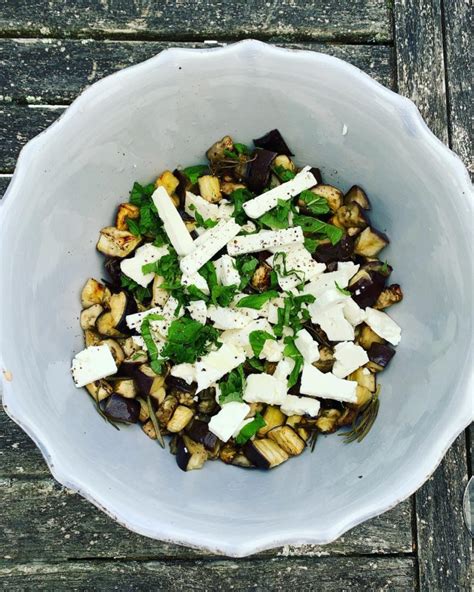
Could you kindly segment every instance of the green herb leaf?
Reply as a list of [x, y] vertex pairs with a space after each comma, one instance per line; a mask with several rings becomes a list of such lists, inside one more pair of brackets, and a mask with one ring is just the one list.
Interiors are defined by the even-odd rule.
[[293, 220], [294, 226], [301, 226], [304, 232], [322, 235], [328, 238], [333, 245], [337, 244], [341, 239], [344, 233], [342, 229], [309, 216], [299, 215], [295, 215]]
[[304, 245], [307, 250], [311, 253], [312, 253], [316, 250], [319, 243], [316, 239], [305, 237], [304, 241]]
[[202, 215], [198, 212], [194, 205], [190, 205], [190, 209], [196, 210], [194, 212], [195, 219], [197, 224], [197, 226], [202, 227], [206, 229], [212, 228], [218, 224], [217, 220], [208, 219], [204, 219]]
[[308, 294], [304, 294], [297, 296], [292, 294], [288, 294], [284, 301], [283, 307], [278, 309], [277, 313], [278, 317], [278, 323], [273, 327], [274, 334], [279, 337], [282, 336], [284, 327], [291, 327], [295, 333], [302, 328], [303, 324], [309, 319], [309, 313], [305, 308], [304, 310], [302, 304], [309, 304], [315, 301], [315, 296]]
[[176, 364], [185, 363], [194, 363], [196, 359], [204, 354], [212, 344], [217, 343], [219, 332], [211, 326], [204, 325], [188, 317], [184, 316], [173, 321], [170, 326], [168, 331], [167, 340], [161, 352], [162, 357], [170, 360]]
[[338, 281], [335, 281], [335, 285], [337, 290], [342, 294], [347, 296], [351, 296], [351, 292], [345, 289], [340, 287], [337, 282]]
[[316, 215], [325, 214], [331, 211], [330, 210], [327, 200], [323, 197], [316, 194], [309, 190], [303, 190], [299, 196], [299, 200], [303, 201], [307, 210]]
[[237, 153], [246, 155], [250, 154], [250, 150], [247, 145], [240, 143], [234, 143], [234, 148]]
[[286, 182], [292, 180], [296, 175], [295, 173], [285, 168], [281, 165], [277, 165], [279, 166], [276, 166], [272, 169], [278, 177], [282, 182]]
[[219, 397], [219, 403], [223, 405], [232, 401], [243, 402], [243, 393], [245, 386], [245, 379], [242, 364], [228, 374], [226, 380], [222, 380], [219, 384], [221, 393]]
[[238, 153], [230, 150], [228, 149], [224, 149], [223, 152], [225, 156], [232, 159], [237, 160], [239, 157]]
[[265, 331], [261, 330], [252, 331], [249, 335], [249, 342], [252, 348], [254, 355], [258, 358], [262, 351], [267, 340], [276, 340], [275, 336]]
[[303, 357], [297, 348], [294, 341], [294, 337], [287, 336], [284, 340], [285, 345], [284, 352], [284, 356], [289, 357], [295, 361], [295, 365], [288, 379], [288, 388], [291, 388], [297, 383], [299, 375], [301, 372], [304, 362]]
[[161, 244], [165, 244], [169, 241], [164, 230], [163, 225], [155, 206], [151, 198], [155, 188], [153, 183], [143, 186], [135, 182], [130, 194], [130, 202], [140, 208], [140, 214], [138, 220], [133, 220], [127, 219], [127, 223], [130, 230], [135, 236], [144, 235], [157, 241]]
[[249, 365], [256, 370], [260, 371], [264, 371], [264, 363], [258, 359], [254, 357], [247, 360], [247, 364]]
[[303, 271], [294, 269], [288, 269], [286, 261], [288, 255], [284, 252], [278, 252], [274, 254], [273, 263], [273, 268], [279, 277], [284, 277], [295, 276], [299, 283], [303, 283], [305, 279], [305, 275]]
[[237, 303], [237, 307], [243, 307], [255, 309], [260, 309], [267, 302], [271, 299], [279, 296], [278, 292], [274, 290], [270, 290], [259, 294], [251, 295], [244, 297]]
[[206, 279], [210, 293], [210, 299], [213, 304], [225, 307], [229, 306], [235, 295], [238, 289], [238, 285], [223, 286], [218, 283], [216, 270], [212, 261], [208, 261], [199, 271], [199, 274]]
[[140, 228], [139, 224], [136, 220], [129, 218], [126, 219], [126, 220], [129, 231], [136, 236], [140, 236]]
[[253, 420], [245, 425], [241, 430], [235, 440], [237, 445], [242, 445], [246, 443], [252, 437], [263, 427], [267, 424], [260, 413], [256, 413], [256, 414]]
[[241, 278], [239, 289], [242, 290], [248, 285], [258, 264], [258, 260], [256, 258], [247, 256], [241, 256], [236, 259], [235, 264]]
[[140, 207], [145, 204], [149, 203], [151, 197], [155, 189], [155, 187], [153, 183], [143, 186], [137, 182], [135, 182], [130, 193], [130, 197], [129, 200], [132, 204]]
[[388, 274], [388, 262], [389, 261], [385, 260], [381, 268], [381, 273], [384, 274]]
[[183, 169], [182, 173], [183, 172], [189, 180], [192, 185], [197, 184], [198, 178], [208, 172], [209, 168], [207, 165], [195, 165]]
[[176, 252], [172, 251], [155, 262], [149, 263], [142, 266], [142, 272], [145, 274], [153, 272], [164, 278], [164, 281], [160, 287], [167, 290], [171, 291], [181, 286], [180, 280], [181, 274], [178, 257]]
[[209, 298], [207, 294], [206, 294], [194, 285], [191, 285], [186, 288], [190, 301], [200, 300], [204, 300], [207, 303]]
[[151, 369], [157, 374], [161, 374], [163, 366], [163, 361], [160, 356], [157, 346], [152, 336], [150, 325], [151, 321], [163, 320], [164, 316], [156, 314], [150, 314], [142, 321], [141, 328], [141, 334], [147, 348]]
[[291, 200], [278, 200], [278, 205], [274, 208], [259, 218], [257, 222], [272, 229], [286, 229], [289, 225], [289, 214], [292, 209], [292, 204]]
[[121, 286], [133, 294], [138, 301], [142, 302], [152, 297], [149, 287], [143, 287], [127, 276], [122, 273], [120, 277]]
[[232, 192], [229, 196], [230, 201], [232, 201], [234, 205], [233, 217], [234, 217], [237, 223], [242, 225], [246, 223], [248, 218], [243, 208], [243, 204], [248, 200], [253, 198], [253, 194], [246, 189], [241, 188]]

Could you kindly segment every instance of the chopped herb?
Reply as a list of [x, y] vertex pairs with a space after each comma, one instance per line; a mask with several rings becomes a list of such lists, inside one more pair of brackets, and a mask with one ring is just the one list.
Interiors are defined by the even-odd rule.
[[383, 274], [387, 274], [388, 272], [388, 262], [389, 261], [385, 260], [381, 268], [381, 273]]
[[157, 437], [157, 441], [162, 448], [165, 448], [165, 443], [159, 427], [156, 415], [152, 405], [151, 398], [149, 394], [147, 397], [147, 404], [148, 408], [149, 416], [151, 420]]
[[150, 365], [152, 369], [156, 374], [161, 374], [163, 366], [163, 361], [160, 357], [157, 345], [152, 337], [150, 323], [153, 321], [163, 320], [164, 316], [157, 314], [150, 314], [142, 321], [141, 328], [141, 334], [146, 346], [150, 360]]
[[380, 393], [380, 385], [378, 385], [377, 389], [372, 397], [362, 408], [352, 424], [352, 429], [349, 431], [339, 435], [344, 437], [344, 443], [350, 443], [356, 441], [360, 443], [370, 431], [377, 417], [380, 405], [379, 395]]
[[211, 344], [217, 343], [219, 332], [211, 326], [204, 325], [188, 317], [184, 316], [173, 321], [170, 326], [168, 331], [167, 340], [161, 352], [161, 357], [171, 360], [174, 364], [187, 363], [194, 363], [196, 359], [206, 353]]
[[286, 229], [289, 225], [289, 215], [292, 209], [292, 204], [291, 200], [278, 200], [277, 206], [259, 218], [258, 222], [264, 226], [274, 229]]
[[274, 172], [282, 182], [286, 182], [291, 180], [295, 178], [296, 174], [293, 172], [285, 168], [281, 165], [277, 165], [272, 169]]
[[120, 277], [121, 286], [131, 292], [139, 302], [142, 302], [150, 298], [151, 298], [151, 293], [149, 288], [141, 286], [133, 280], [127, 276], [122, 273]]
[[224, 155], [232, 159], [237, 160], [239, 157], [238, 153], [230, 150], [228, 149], [224, 149], [223, 154], [224, 152]]
[[232, 192], [229, 196], [230, 201], [234, 204], [233, 216], [238, 224], [242, 225], [247, 222], [247, 216], [243, 208], [243, 204], [247, 201], [253, 198], [253, 194], [246, 189], [240, 188]]
[[273, 268], [279, 277], [286, 277], [295, 276], [301, 285], [305, 279], [305, 275], [303, 271], [294, 269], [288, 269], [286, 264], [287, 254], [284, 252], [278, 252], [274, 254], [273, 263]]
[[217, 220], [208, 219], [204, 219], [202, 215], [198, 212], [194, 205], [192, 204], [189, 209], [195, 210], [194, 213], [195, 218], [197, 225], [197, 226], [202, 227], [206, 229], [212, 228], [218, 224]]
[[237, 303], [237, 307], [243, 307], [255, 309], [261, 309], [263, 305], [271, 299], [279, 296], [278, 292], [274, 290], [270, 290], [259, 294], [251, 295], [244, 297]]
[[264, 366], [263, 362], [258, 359], [254, 357], [247, 360], [248, 365], [249, 365], [256, 370], [260, 371], [264, 371]]
[[351, 296], [351, 292], [345, 289], [340, 287], [337, 282], [338, 281], [335, 281], [335, 285], [337, 290], [342, 294], [347, 296]]
[[129, 231], [136, 236], [140, 236], [140, 228], [139, 224], [136, 220], [129, 218], [126, 219], [126, 220]]
[[153, 183], [143, 186], [137, 182], [135, 182], [130, 193], [130, 197], [129, 199], [130, 203], [139, 207], [149, 203], [152, 195], [154, 193], [155, 187]]
[[226, 380], [221, 381], [219, 385], [221, 393], [219, 397], [220, 406], [233, 401], [242, 402], [243, 400], [243, 393], [245, 386], [245, 378], [242, 365], [240, 365], [229, 373]]
[[278, 277], [276, 272], [272, 269], [270, 273], [270, 288], [273, 289], [277, 288], [278, 286]]
[[187, 286], [187, 292], [190, 300], [192, 301], [199, 300], [203, 300], [207, 302], [209, 298], [205, 293], [194, 285], [189, 285], [191, 286]]
[[216, 271], [215, 267], [212, 261], [208, 261], [199, 271], [199, 273], [207, 282], [210, 293], [210, 299], [213, 304], [225, 307], [229, 306], [235, 295], [238, 289], [238, 285], [223, 286], [218, 283]]
[[250, 154], [250, 150], [247, 145], [240, 143], [235, 143], [234, 146], [235, 152], [239, 153], [237, 154], [242, 154], [246, 155]]
[[299, 200], [303, 201], [307, 210], [315, 215], [325, 214], [329, 212], [330, 210], [327, 200], [323, 197], [316, 194], [309, 190], [303, 190], [299, 196]]
[[278, 322], [273, 329], [276, 336], [282, 336], [284, 327], [291, 327], [295, 333], [302, 328], [303, 324], [309, 319], [309, 312], [303, 308], [302, 304], [309, 304], [315, 301], [315, 296], [308, 294], [304, 294], [297, 296], [292, 294], [288, 294], [284, 301], [283, 307], [279, 308], [277, 312], [278, 318]]
[[235, 264], [241, 278], [239, 289], [242, 290], [248, 285], [258, 264], [258, 259], [253, 257], [245, 256], [241, 256], [236, 259]]
[[294, 341], [294, 337], [288, 336], [284, 339], [285, 346], [284, 351], [284, 356], [288, 357], [294, 360], [295, 365], [289, 376], [288, 381], [288, 388], [292, 388], [297, 382], [303, 366], [304, 360], [302, 355], [297, 348]]
[[183, 169], [182, 173], [183, 172], [189, 180], [192, 185], [197, 184], [198, 178], [205, 174], [209, 169], [207, 165], [194, 165], [196, 166], [191, 166]]
[[328, 238], [333, 245], [337, 244], [341, 239], [344, 233], [342, 229], [309, 216], [299, 215], [295, 215], [293, 221], [295, 225], [301, 226], [304, 232], [312, 233], [322, 235]]
[[154, 273], [164, 278], [164, 281], [160, 287], [169, 291], [172, 291], [182, 286], [180, 281], [181, 275], [177, 253], [173, 251], [163, 256], [159, 260], [146, 264], [142, 266], [142, 272], [145, 274], [150, 273]]
[[311, 253], [312, 253], [316, 250], [319, 243], [316, 239], [305, 237], [304, 241], [304, 245], [307, 250]]
[[257, 412], [253, 420], [245, 425], [240, 431], [238, 435], [235, 440], [237, 445], [243, 445], [259, 431], [262, 427], [266, 426], [266, 422], [260, 414]]
[[262, 351], [267, 340], [276, 340], [275, 336], [265, 331], [261, 330], [252, 331], [249, 335], [249, 342], [252, 348], [254, 355], [258, 358]]

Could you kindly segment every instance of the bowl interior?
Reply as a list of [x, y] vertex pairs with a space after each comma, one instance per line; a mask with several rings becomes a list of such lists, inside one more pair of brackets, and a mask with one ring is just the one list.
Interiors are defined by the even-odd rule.
[[[5, 204], [0, 250], [2, 327], [0, 337], [3, 365], [14, 374], [5, 400], [15, 416], [39, 439], [59, 477], [79, 489], [113, 515], [144, 534], [239, 554], [281, 542], [328, 541], [350, 525], [394, 504], [420, 484], [439, 459], [439, 442], [446, 444], [456, 435], [451, 418], [471, 414], [465, 393], [465, 377], [471, 330], [469, 273], [464, 272], [471, 252], [468, 242], [468, 205], [461, 180], [452, 172], [451, 157], [426, 137], [412, 110], [348, 66], [324, 56], [264, 49], [250, 44], [240, 51], [197, 52], [175, 51], [104, 82], [77, 102], [61, 123], [30, 145]], [[389, 312], [403, 328], [402, 341], [390, 368], [379, 377], [382, 385], [380, 415], [368, 437], [360, 444], [345, 445], [339, 437], [320, 438], [314, 454], [307, 453], [268, 473], [238, 469], [210, 462], [203, 470], [185, 474], [176, 468], [174, 457], [144, 436], [138, 426], [116, 430], [102, 421], [86, 393], [73, 387], [69, 372], [71, 357], [83, 347], [78, 318], [80, 290], [86, 277], [103, 277], [100, 256], [93, 250], [100, 228], [112, 222], [116, 204], [126, 200], [133, 181], [149, 181], [166, 168], [203, 162], [205, 148], [226, 133], [245, 143], [277, 126], [296, 155], [297, 163], [321, 167], [324, 179], [346, 191], [355, 182], [366, 189], [373, 205], [371, 221], [393, 241], [383, 254], [395, 270], [391, 280], [402, 285], [406, 300]]]

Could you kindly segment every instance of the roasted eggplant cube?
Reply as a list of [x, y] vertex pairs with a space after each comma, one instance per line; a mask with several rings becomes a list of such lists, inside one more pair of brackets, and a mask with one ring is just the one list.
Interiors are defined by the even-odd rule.
[[205, 448], [211, 452], [214, 452], [219, 443], [218, 439], [216, 435], [209, 431], [207, 422], [195, 419], [191, 423], [187, 425], [185, 429], [187, 433], [193, 440], [202, 444]]
[[199, 178], [198, 182], [200, 194], [205, 200], [212, 204], [217, 203], [222, 199], [222, 195], [220, 187], [220, 182], [218, 177], [210, 175], [204, 175]]
[[293, 456], [301, 454], [305, 447], [305, 442], [290, 426], [286, 425], [284, 426], [276, 427], [270, 430], [267, 435], [270, 439], [276, 442], [288, 455]]
[[320, 242], [317, 247], [312, 257], [318, 262], [328, 264], [332, 262], [346, 261], [351, 260], [353, 255], [354, 241], [351, 237], [345, 234], [338, 243], [334, 245], [329, 241]]
[[102, 411], [107, 417], [113, 421], [125, 423], [137, 423], [140, 413], [140, 403], [135, 399], [126, 398], [118, 394], [112, 394], [110, 397], [100, 402], [100, 407]]
[[228, 158], [225, 153], [225, 151], [233, 151], [234, 147], [233, 141], [230, 136], [224, 136], [220, 141], [216, 142], [207, 150], [206, 155], [208, 159], [212, 164], [224, 159]]
[[161, 390], [164, 385], [165, 380], [163, 376], [156, 374], [148, 364], [142, 364], [135, 372], [133, 377], [135, 378], [139, 392], [144, 395], [149, 395], [159, 400], [161, 397]]
[[107, 303], [110, 297], [110, 291], [103, 283], [99, 282], [93, 278], [89, 278], [86, 282], [81, 293], [81, 306], [85, 309], [97, 304], [104, 305]]
[[134, 380], [130, 378], [124, 379], [118, 379], [111, 382], [112, 387], [114, 392], [121, 395], [126, 398], [135, 398], [138, 392]]
[[336, 409], [330, 408], [328, 409], [324, 409], [319, 416], [316, 421], [316, 426], [319, 431], [324, 434], [329, 434], [334, 432], [337, 428], [337, 422], [341, 416], [341, 411]]
[[109, 337], [118, 338], [125, 337], [127, 336], [116, 329], [115, 324], [114, 317], [110, 311], [106, 311], [97, 318], [96, 325], [97, 331], [102, 335]]
[[122, 348], [116, 340], [112, 339], [108, 339], [101, 341], [101, 345], [106, 345], [108, 346], [116, 364], [119, 367], [125, 359], [125, 355]]
[[102, 338], [96, 330], [92, 329], [86, 329], [84, 332], [84, 338], [85, 346], [87, 347], [92, 346], [99, 345], [102, 340]]
[[335, 360], [333, 351], [329, 346], [324, 346], [319, 349], [320, 356], [318, 360], [312, 364], [319, 370], [324, 373], [330, 372], [332, 370]]
[[173, 395], [167, 395], [161, 403], [160, 403], [156, 413], [156, 416], [160, 426], [165, 427], [167, 426], [175, 410], [178, 406], [178, 399]]
[[118, 257], [123, 258], [130, 254], [141, 242], [141, 237], [138, 237], [129, 232], [124, 230], [120, 230], [115, 227], [106, 227], [101, 230], [98, 242], [96, 246], [97, 250], [110, 257]]
[[80, 317], [80, 325], [83, 330], [93, 329], [98, 318], [102, 313], [105, 309], [99, 304], [95, 304], [91, 306], [82, 310]]
[[254, 144], [256, 147], [272, 151], [281, 154], [289, 156], [293, 156], [293, 153], [292, 153], [278, 129], [273, 129], [265, 134], [259, 138], [253, 140]]
[[344, 197], [344, 202], [347, 206], [352, 203], [357, 203], [362, 209], [366, 210], [370, 210], [371, 208], [370, 202], [364, 190], [360, 186], [354, 185], [349, 190]]
[[286, 155], [282, 154], [278, 154], [278, 156], [274, 159], [273, 163], [273, 167], [278, 168], [276, 167], [280, 167], [291, 172], [295, 172], [296, 171], [296, 167], [293, 161]]
[[126, 321], [126, 316], [137, 312], [137, 308], [135, 300], [125, 291], [120, 291], [122, 292], [114, 293], [110, 298], [110, 312], [111, 312], [115, 328], [122, 333], [128, 333], [129, 331]]
[[374, 257], [385, 247], [389, 244], [389, 239], [385, 234], [371, 227], [366, 227], [363, 232], [356, 237], [354, 245], [354, 254], [370, 257]]
[[403, 294], [401, 288], [398, 284], [392, 284], [381, 292], [375, 303], [373, 307], [376, 309], [381, 310], [385, 309], [399, 302], [403, 299]]
[[142, 359], [138, 358], [138, 354], [134, 354], [132, 358], [126, 358], [122, 363], [120, 369], [120, 375], [122, 376], [134, 378], [136, 373], [140, 368], [147, 360], [147, 356], [146, 352], [141, 353]]
[[116, 287], [117, 289], [121, 287], [121, 282], [122, 274], [120, 266], [121, 258], [115, 257], [106, 257], [104, 261], [104, 267], [108, 276], [110, 280], [109, 284], [115, 289]]
[[275, 406], [269, 405], [265, 410], [263, 417], [265, 424], [258, 432], [258, 437], [263, 437], [267, 434], [269, 430], [284, 425], [286, 420], [286, 416], [282, 413], [279, 407]]
[[105, 399], [113, 394], [113, 388], [109, 383], [104, 380], [99, 380], [92, 383], [87, 384], [85, 388], [94, 399], [99, 402]]
[[364, 228], [368, 226], [368, 221], [363, 210], [359, 204], [355, 203], [341, 206], [337, 211], [335, 215], [339, 224], [344, 228]]
[[140, 214], [140, 209], [136, 206], [130, 203], [121, 203], [118, 208], [115, 225], [118, 230], [126, 231], [130, 230], [129, 229], [127, 221], [129, 219], [135, 220], [139, 218]]
[[373, 342], [367, 353], [369, 360], [368, 367], [372, 370], [376, 372], [384, 370], [388, 365], [395, 354], [395, 350], [391, 346], [387, 344]]
[[182, 431], [188, 424], [192, 419], [195, 413], [190, 408], [183, 405], [178, 405], [166, 427], [169, 432], [173, 433], [177, 433]]
[[369, 350], [373, 343], [385, 343], [385, 340], [375, 333], [369, 326], [364, 324], [361, 329], [357, 339], [358, 344], [362, 347], [367, 351]]
[[185, 442], [184, 438], [179, 438], [177, 442], [176, 453], [176, 461], [180, 469], [184, 471], [196, 470], [202, 468], [207, 459], [207, 453], [202, 449], [191, 452], [190, 448], [191, 448], [189, 440]]
[[180, 209], [184, 208], [186, 192], [191, 189], [192, 185], [190, 181], [186, 175], [178, 169], [173, 170], [173, 175], [178, 179], [179, 183], [175, 190], [175, 193], [179, 200], [180, 205]]
[[353, 299], [361, 308], [372, 307], [379, 297], [383, 289], [385, 281], [385, 278], [376, 272], [368, 272], [364, 270], [361, 270], [352, 278], [348, 289], [351, 293]]
[[250, 462], [259, 468], [266, 469], [270, 469], [279, 465], [288, 460], [289, 456], [276, 442], [267, 438], [262, 439], [249, 440], [243, 447], [243, 452]]
[[370, 392], [374, 393], [376, 389], [376, 379], [375, 374], [371, 373], [365, 368], [361, 367], [352, 373], [347, 377], [347, 381], [348, 380], [356, 381], [360, 386], [367, 388]]
[[248, 164], [246, 173], [248, 188], [255, 193], [262, 193], [269, 181], [272, 163], [277, 155], [277, 153], [263, 149], [257, 149], [252, 158]]
[[272, 269], [267, 263], [263, 262], [256, 268], [252, 276], [251, 281], [251, 286], [256, 290], [262, 292], [268, 290], [270, 286], [271, 280], [271, 273]]
[[169, 196], [172, 196], [175, 192], [179, 185], [180, 181], [171, 171], [166, 170], [156, 179], [155, 186], [156, 188], [160, 187], [164, 187], [167, 192]]
[[343, 204], [343, 193], [337, 188], [331, 185], [320, 184], [315, 187], [311, 190], [313, 193], [326, 199], [330, 208], [332, 212], [336, 212]]

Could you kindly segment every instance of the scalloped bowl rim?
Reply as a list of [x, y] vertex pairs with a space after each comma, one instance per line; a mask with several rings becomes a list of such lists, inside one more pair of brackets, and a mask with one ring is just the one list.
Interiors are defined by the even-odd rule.
[[[352, 513], [343, 518], [323, 537], [301, 530], [290, 534], [271, 532], [255, 541], [236, 544], [216, 543], [202, 544], [197, 535], [178, 538], [171, 533], [172, 527], [163, 524], [163, 529], [150, 531], [128, 520], [126, 516], [114, 514], [89, 491], [75, 482], [73, 473], [54, 463], [54, 451], [47, 448], [37, 430], [28, 417], [17, 415], [13, 409], [15, 399], [13, 383], [7, 380], [0, 356], [0, 365], [2, 369], [3, 405], [6, 412], [34, 442], [41, 452], [53, 477], [63, 486], [79, 494], [124, 527], [141, 535], [170, 543], [182, 545], [232, 557], [241, 557], [284, 545], [313, 544], [324, 545], [332, 542], [354, 527], [389, 510], [413, 494], [433, 473], [456, 438], [474, 419], [474, 408], [468, 417], [463, 413], [451, 417], [450, 428], [445, 430], [444, 437], [433, 441], [432, 452], [419, 469], [415, 478], [411, 477], [402, 488], [403, 492], [389, 503], [384, 502], [367, 510]], [[62, 126], [87, 102], [118, 79], [127, 77], [132, 70], [140, 69], [144, 70], [165, 60], [182, 54], [208, 56], [215, 53], [243, 52], [249, 49], [260, 52], [304, 54], [312, 59], [350, 73], [380, 97], [408, 113], [425, 141], [442, 153], [453, 172], [464, 187], [468, 206], [472, 208], [472, 187], [468, 172], [461, 159], [436, 137], [427, 126], [415, 104], [410, 100], [385, 87], [358, 68], [338, 58], [314, 51], [278, 47], [259, 41], [249, 39], [221, 47], [203, 48], [169, 48], [142, 62], [108, 75], [84, 90], [79, 95], [54, 123], [28, 142], [20, 152], [13, 176], [4, 197], [0, 202], [0, 228], [2, 218], [7, 215], [9, 204], [28, 169], [28, 162], [34, 155], [37, 145], [48, 140], [55, 133], [60, 133]], [[471, 371], [465, 374], [464, 384], [459, 387], [467, 399], [474, 388], [474, 372], [471, 365]], [[21, 193], [14, 199], [22, 199]]]

